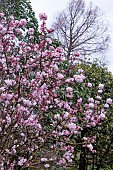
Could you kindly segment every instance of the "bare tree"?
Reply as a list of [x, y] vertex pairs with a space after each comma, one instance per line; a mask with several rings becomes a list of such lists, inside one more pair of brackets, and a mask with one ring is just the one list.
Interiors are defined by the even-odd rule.
[[109, 37], [107, 33], [107, 30], [108, 26], [102, 20], [102, 14], [98, 7], [93, 7], [92, 3], [89, 4], [89, 7], [86, 7], [85, 2], [82, 0], [71, 0], [68, 4], [67, 8], [61, 12], [57, 13], [57, 15], [53, 24], [53, 29], [54, 27], [55, 31], [53, 34], [53, 37], [59, 40], [61, 43], [64, 49], [67, 53], [67, 57], [69, 57], [73, 52], [78, 51], [82, 54], [87, 55], [94, 53], [100, 52], [104, 52], [107, 48], [108, 47]]

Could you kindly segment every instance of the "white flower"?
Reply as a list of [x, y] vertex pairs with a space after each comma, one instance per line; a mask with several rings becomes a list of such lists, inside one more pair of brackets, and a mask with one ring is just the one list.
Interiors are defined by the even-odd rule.
[[46, 162], [47, 160], [47, 158], [41, 158], [41, 162]]
[[94, 104], [93, 103], [89, 103], [89, 108], [94, 108]]
[[0, 126], [0, 131], [1, 133], [2, 129]]
[[91, 152], [93, 149], [93, 145], [92, 144], [88, 144], [87, 147]]
[[103, 90], [104, 86], [104, 84], [99, 84], [98, 88], [99, 90]]
[[12, 80], [6, 79], [8, 80], [5, 80], [6, 85], [11, 86], [12, 86]]
[[109, 104], [106, 103], [104, 106], [105, 108], [109, 108]]
[[93, 84], [89, 83], [88, 82], [87, 87], [92, 87], [92, 85]]
[[106, 101], [106, 103], [111, 104], [112, 104], [112, 99], [110, 98], [109, 97]]
[[51, 166], [49, 164], [45, 164], [44, 166], [45, 168], [49, 168]]
[[102, 121], [105, 117], [106, 117], [104, 113], [101, 113], [99, 117]]
[[102, 93], [104, 91], [100, 89], [99, 91], [98, 89], [98, 93]]
[[22, 158], [18, 161], [18, 165], [22, 166], [27, 160], [28, 159]]

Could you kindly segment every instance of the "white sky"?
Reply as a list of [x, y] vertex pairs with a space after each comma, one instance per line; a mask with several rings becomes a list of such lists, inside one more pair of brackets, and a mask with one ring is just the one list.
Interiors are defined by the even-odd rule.
[[[37, 17], [39, 22], [39, 17], [38, 19], [39, 13], [44, 12], [48, 15], [47, 27], [48, 26], [49, 26], [53, 23], [54, 19], [54, 15], [59, 11], [63, 10], [66, 6], [67, 2], [69, 2], [69, 0], [30, 0], [34, 11], [35, 11], [36, 17], [36, 19]], [[113, 18], [112, 20], [113, 16], [113, 0], [92, 0], [93, 3], [93, 4], [97, 5], [101, 9], [104, 14], [105, 12], [105, 19], [109, 22], [110, 26], [110, 34], [109, 32], [111, 39], [111, 41], [109, 51], [107, 53], [107, 57], [109, 62], [108, 69], [113, 72]], [[86, 3], [89, 3], [91, 0], [85, 0]]]

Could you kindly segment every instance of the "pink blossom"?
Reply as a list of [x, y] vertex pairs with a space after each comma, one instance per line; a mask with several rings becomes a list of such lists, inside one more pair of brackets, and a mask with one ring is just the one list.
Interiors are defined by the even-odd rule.
[[85, 75], [84, 77], [81, 73], [81, 75], [74, 75], [75, 81], [79, 83], [82, 83], [85, 78]]
[[64, 107], [63, 106], [63, 103], [61, 102], [56, 105], [60, 108]]
[[89, 139], [87, 137], [83, 137], [83, 140], [86, 141]]
[[4, 46], [0, 45], [0, 52], [3, 52], [3, 47]]
[[68, 78], [64, 81], [68, 83], [70, 82], [73, 82], [74, 80], [74, 78]]
[[71, 93], [67, 93], [66, 96], [68, 98], [72, 98], [73, 96], [72, 91]]
[[72, 123], [70, 123], [66, 126], [73, 132], [76, 131], [76, 124]]
[[99, 96], [95, 97], [99, 100], [101, 100], [101, 96]]
[[28, 33], [31, 35], [35, 34], [34, 33], [34, 29], [33, 28], [29, 28]]
[[78, 52], [77, 51], [74, 55], [78, 57], [80, 56], [80, 53]]
[[4, 17], [4, 13], [0, 12], [0, 16], [3, 17]]
[[69, 106], [68, 102], [64, 102], [64, 108], [68, 110], [70, 110], [70, 104]]
[[61, 134], [64, 135], [68, 136], [70, 133], [68, 130], [63, 130]]
[[90, 151], [93, 151], [93, 145], [92, 144], [88, 144], [87, 147]]
[[65, 114], [63, 116], [65, 119], [69, 117], [69, 113], [67, 112], [65, 112]]
[[20, 158], [19, 162], [18, 160], [18, 165], [22, 166], [22, 165], [28, 160], [24, 158]]
[[91, 123], [94, 128], [96, 126], [96, 122], [93, 122]]
[[112, 104], [112, 99], [110, 98], [109, 97], [106, 101], [106, 103], [111, 104]]
[[59, 70], [57, 65], [55, 64], [53, 67], [56, 72]]
[[89, 103], [89, 108], [94, 108], [94, 103]]
[[21, 19], [20, 21], [20, 25], [23, 26], [25, 26], [27, 23], [26, 19]]
[[59, 78], [60, 80], [64, 78], [64, 75], [60, 73], [57, 73], [58, 80]]
[[87, 87], [91, 87], [90, 88], [93, 86], [91, 85], [93, 84], [89, 83], [88, 82]]
[[56, 49], [52, 46], [51, 46], [48, 48], [52, 51], [54, 51]]
[[4, 27], [2, 30], [2, 35], [6, 34], [7, 30], [8, 29]]
[[56, 52], [61, 53], [63, 52], [63, 48], [61, 47], [57, 47], [56, 50]]
[[94, 99], [93, 98], [89, 98], [88, 101], [92, 103], [94, 103]]
[[73, 88], [69, 87], [67, 87], [66, 90], [66, 92], [72, 92], [73, 90]]
[[106, 103], [104, 106], [105, 108], [109, 108], [109, 104]]
[[20, 23], [19, 20], [15, 20], [15, 26], [18, 27]]
[[54, 119], [56, 119], [61, 120], [61, 118], [60, 114], [56, 114], [55, 116], [54, 114]]
[[83, 99], [81, 98], [80, 97], [77, 101], [77, 103], [81, 104]]
[[77, 118], [74, 116], [73, 116], [70, 121], [73, 122], [77, 122]]
[[66, 163], [66, 159], [63, 158], [59, 160], [58, 165], [64, 165]]
[[99, 90], [103, 90], [104, 86], [105, 85], [100, 83], [98, 87]]
[[90, 115], [86, 115], [86, 119], [88, 120], [92, 117]]
[[25, 107], [20, 105], [19, 107], [18, 105], [18, 112], [22, 112], [26, 111], [26, 108]]
[[50, 33], [54, 32], [54, 29], [51, 28], [46, 30], [48, 31], [46, 32]]
[[23, 103], [28, 106], [31, 106], [31, 101], [24, 99], [23, 98]]
[[39, 16], [40, 20], [47, 20], [47, 16], [46, 13], [40, 13]]
[[102, 120], [106, 118], [104, 117], [106, 117], [104, 113], [101, 113], [99, 116], [99, 118]]
[[79, 74], [80, 73], [83, 73], [85, 71], [82, 69], [78, 69]]
[[7, 79], [6, 81], [5, 79], [5, 83], [9, 86], [12, 86], [12, 80]]
[[46, 38], [46, 40], [50, 45], [52, 42], [53, 41], [49, 38]]
[[0, 26], [0, 32], [3, 28], [3, 25], [1, 23]]

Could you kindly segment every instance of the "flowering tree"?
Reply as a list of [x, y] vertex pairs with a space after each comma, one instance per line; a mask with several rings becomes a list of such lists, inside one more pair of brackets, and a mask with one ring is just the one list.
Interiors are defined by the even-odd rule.
[[[42, 167], [49, 168], [54, 165], [59, 166], [68, 166], [73, 163], [74, 157], [75, 157], [74, 152], [77, 146], [88, 149], [89, 151], [94, 152], [93, 144], [95, 140], [96, 136], [88, 136], [82, 132], [86, 129], [94, 128], [101, 125], [106, 116], [106, 110], [104, 106], [105, 103], [110, 104], [112, 103], [112, 99], [107, 99], [104, 104], [102, 100], [98, 95], [98, 93], [102, 93], [104, 86], [103, 84], [99, 84], [97, 91], [97, 96], [96, 93], [93, 99], [89, 96], [84, 100], [85, 93], [90, 94], [91, 83], [84, 83], [85, 77], [81, 68], [75, 73], [72, 71], [75, 67], [71, 58], [69, 59], [68, 64], [63, 67], [63, 51], [61, 47], [55, 48], [51, 45], [51, 40], [46, 35], [54, 30], [46, 28], [47, 15], [43, 13], [39, 15], [40, 19], [42, 20], [40, 42], [39, 44], [34, 44], [34, 29], [30, 28], [24, 32], [22, 28], [27, 24], [26, 19], [16, 20], [12, 17], [6, 20], [3, 13], [0, 13], [0, 87], [0, 137], [1, 141], [0, 146], [0, 169], [3, 170], [7, 169], [12, 170], [17, 170], [35, 167], [39, 169]], [[73, 54], [73, 59], [79, 56], [78, 54]], [[26, 35], [28, 39], [26, 43], [24, 40]]]
[[[113, 132], [112, 134], [113, 128], [113, 123], [112, 125], [113, 117], [113, 105], [105, 104], [106, 110], [107, 110], [108, 107], [108, 111], [106, 111], [106, 118], [105, 119], [101, 126], [94, 128], [88, 132], [89, 134], [88, 133], [89, 137], [91, 133], [91, 135], [96, 135], [96, 140], [94, 144], [96, 149], [96, 153], [90, 153], [85, 151], [85, 155], [84, 155], [86, 163], [86, 168], [90, 163], [92, 168], [93, 169], [97, 167], [97, 169], [104, 168], [108, 168], [108, 166], [112, 167], [113, 152], [112, 148], [113, 148], [112, 142], [113, 144]], [[81, 68], [84, 70], [84, 74], [87, 78], [86, 77], [85, 81], [91, 81], [89, 82], [93, 84], [92, 85], [90, 97], [92, 96], [93, 97], [95, 96], [95, 92], [98, 87], [98, 85], [100, 82], [104, 84], [104, 89], [102, 94], [101, 95], [102, 99], [105, 100], [107, 99], [105, 98], [113, 98], [113, 77], [112, 73], [108, 71], [106, 67], [100, 63], [96, 61], [93, 63], [87, 64], [81, 63], [79, 66], [79, 63], [76, 67], [76, 70], [80, 68]], [[87, 133], [86, 130], [85, 133]], [[89, 158], [90, 162], [88, 160]]]

